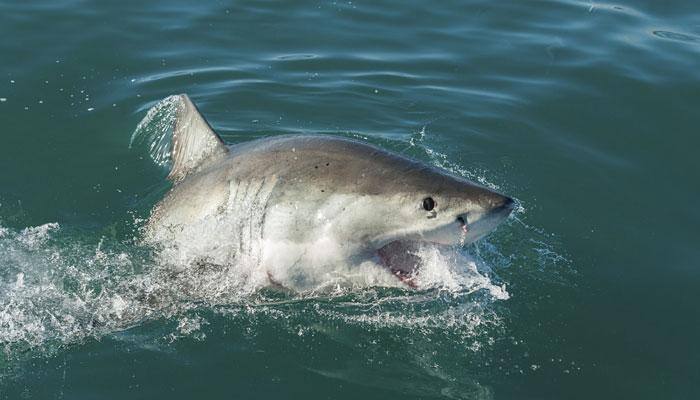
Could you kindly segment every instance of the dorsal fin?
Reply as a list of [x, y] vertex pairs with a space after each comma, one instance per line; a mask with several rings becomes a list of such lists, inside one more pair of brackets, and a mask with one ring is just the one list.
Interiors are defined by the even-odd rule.
[[211, 159], [215, 159], [222, 155], [226, 154], [228, 150], [221, 138], [216, 134], [194, 104], [185, 93], [178, 96], [175, 124], [174, 123], [171, 152], [172, 167], [168, 179], [174, 182], [178, 182], [188, 174], [201, 166]]

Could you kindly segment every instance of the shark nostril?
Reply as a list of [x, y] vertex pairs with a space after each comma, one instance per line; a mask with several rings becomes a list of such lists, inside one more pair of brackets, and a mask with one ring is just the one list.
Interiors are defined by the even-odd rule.
[[466, 219], [465, 221], [464, 217], [460, 216], [456, 218], [458, 219], [457, 220], [460, 224], [465, 225], [466, 225]]

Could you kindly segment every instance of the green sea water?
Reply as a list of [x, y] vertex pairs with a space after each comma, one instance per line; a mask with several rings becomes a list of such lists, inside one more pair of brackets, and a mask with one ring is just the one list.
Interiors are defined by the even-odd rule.
[[[696, 399], [700, 397], [700, 233], [700, 156], [700, 3], [691, 0], [598, 2], [594, 1], [227, 1], [0, 1], [0, 399], [257, 399], [280, 398], [381, 399], [398, 398], [519, 399]], [[163, 279], [152, 250], [140, 243], [142, 221], [167, 189], [166, 170], [149, 159], [148, 143], [129, 144], [135, 128], [157, 102], [175, 93], [188, 93], [228, 144], [288, 133], [321, 133], [356, 138], [439, 166], [513, 196], [521, 206], [493, 235], [452, 255], [452, 264], [476, 266], [470, 273], [419, 291], [382, 288], [343, 290], [302, 296], [264, 289], [247, 292], [235, 284], [235, 272], [194, 275], [188, 282]]]

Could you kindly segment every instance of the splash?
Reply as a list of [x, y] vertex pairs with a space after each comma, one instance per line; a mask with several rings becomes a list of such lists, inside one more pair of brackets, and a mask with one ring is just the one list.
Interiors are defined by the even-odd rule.
[[[426, 265], [424, 272], [416, 277], [421, 283], [421, 295], [395, 288], [387, 298], [376, 289], [366, 288], [362, 289], [336, 281], [310, 291], [298, 294], [282, 294], [265, 288], [270, 284], [240, 265], [204, 263], [177, 267], [163, 262], [162, 254], [137, 244], [111, 242], [103, 238], [96, 242], [84, 239], [54, 223], [18, 230], [0, 227], [0, 263], [3, 267], [0, 273], [0, 345], [9, 357], [34, 349], [50, 352], [62, 346], [128, 329], [150, 320], [175, 318], [180, 321], [174, 337], [194, 335], [207, 323], [187, 314], [196, 309], [215, 310], [221, 313], [242, 307], [286, 308], [290, 302], [351, 298], [353, 306], [343, 311], [332, 307], [321, 310], [320, 315], [359, 324], [433, 327], [452, 325], [474, 328], [490, 318], [487, 303], [507, 299], [509, 295], [504, 286], [495, 284], [485, 263], [467, 255], [427, 246], [419, 252]], [[447, 307], [442, 314], [411, 309], [419, 304], [429, 305], [438, 297], [447, 295], [457, 298], [479, 298], [478, 305]], [[386, 311], [357, 313], [374, 302]], [[392, 311], [385, 308], [392, 303]]]
[[439, 151], [434, 149], [426, 143], [428, 125], [424, 125], [418, 132], [413, 133], [409, 139], [408, 143], [411, 148], [421, 151], [424, 157], [428, 158], [431, 164], [448, 171], [456, 175], [464, 177], [472, 181], [477, 182], [485, 187], [498, 191], [501, 189], [498, 185], [488, 179], [485, 171], [473, 170], [467, 169], [450, 161], [447, 155]]
[[161, 100], [148, 110], [147, 114], [139, 123], [132, 134], [130, 142], [130, 148], [146, 148], [151, 158], [158, 166], [162, 167], [169, 166], [171, 162], [171, 147], [173, 131], [176, 119], [179, 97], [174, 95]]

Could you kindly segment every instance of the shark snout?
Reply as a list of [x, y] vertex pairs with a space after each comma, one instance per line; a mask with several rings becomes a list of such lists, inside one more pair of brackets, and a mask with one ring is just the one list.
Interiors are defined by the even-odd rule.
[[503, 221], [509, 216], [515, 207], [515, 201], [509, 197], [496, 194], [498, 197], [489, 199], [488, 206], [482, 206], [481, 211], [471, 211], [461, 214], [456, 217], [456, 223], [461, 229], [463, 235], [462, 242], [469, 243], [479, 239], [493, 230]]
[[515, 202], [512, 198], [505, 196], [499, 196], [498, 201], [493, 203], [490, 209], [487, 209], [487, 214], [486, 212], [485, 218], [491, 221], [493, 225], [492, 229], [503, 221], [509, 217], [515, 207]]
[[515, 203], [513, 199], [504, 195], [503, 198], [499, 205], [498, 205], [491, 210], [491, 213], [502, 214], [506, 217], [510, 214], [515, 207]]

